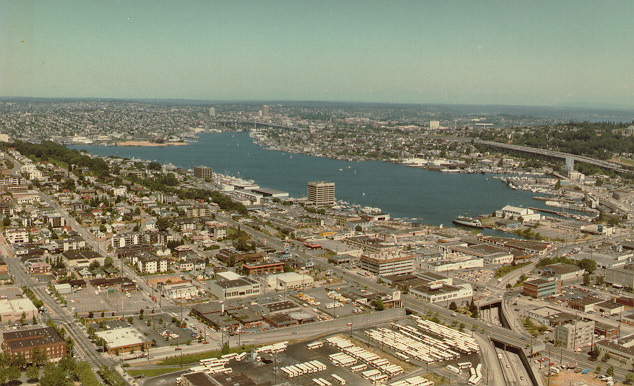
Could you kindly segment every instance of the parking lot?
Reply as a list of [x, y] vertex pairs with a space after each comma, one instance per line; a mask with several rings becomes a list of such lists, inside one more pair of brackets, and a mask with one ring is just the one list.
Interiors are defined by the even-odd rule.
[[99, 291], [91, 287], [82, 289], [63, 295], [67, 301], [70, 308], [76, 312], [80, 313], [91, 312], [114, 312], [119, 315], [129, 313], [138, 313], [140, 309], [150, 310], [147, 307], [151, 308], [150, 303], [147, 302], [141, 292], [130, 292], [128, 297], [125, 293], [118, 291], [111, 292], [105, 291]]
[[[370, 384], [361, 375], [363, 371], [372, 370], [370, 365], [365, 370], [352, 371], [352, 366], [343, 367], [334, 365], [329, 358], [330, 355], [339, 353], [342, 351], [327, 344], [311, 350], [306, 346], [315, 340], [303, 342], [289, 345], [286, 350], [280, 353], [270, 355], [266, 361], [253, 360], [253, 356], [249, 356], [242, 362], [230, 361], [227, 367], [231, 367], [234, 373], [244, 373], [258, 383], [269, 381], [280, 383], [285, 381], [293, 385], [313, 385], [312, 378], [323, 378], [334, 383], [332, 373], [344, 379], [346, 383], [351, 385]], [[478, 354], [463, 356], [457, 360], [428, 365], [420, 363], [407, 362], [394, 356], [389, 348], [382, 349], [367, 338], [363, 331], [353, 331], [352, 337], [348, 334], [335, 335], [342, 338], [351, 340], [356, 346], [375, 354], [393, 364], [403, 368], [403, 373], [394, 377], [390, 378], [389, 382], [418, 375], [425, 377], [439, 379], [444, 378], [453, 382], [467, 382], [469, 372], [464, 370], [458, 375], [446, 369], [447, 364], [457, 366], [457, 362], [471, 362], [474, 366], [480, 362]], [[290, 379], [280, 368], [316, 360], [326, 366], [325, 370], [314, 373], [304, 374]], [[428, 373], [435, 374], [429, 377]]]
[[[205, 335], [205, 331], [200, 331], [189, 324], [186, 328], [181, 328], [179, 324], [172, 323], [172, 316], [165, 313], [155, 314], [145, 313], [142, 319], [138, 317], [133, 317], [132, 325], [149, 339], [153, 341], [158, 347], [187, 344], [187, 342], [196, 343], [199, 338], [204, 339]], [[207, 339], [210, 339], [212, 331], [207, 329]]]
[[315, 299], [315, 304], [319, 304], [311, 307], [332, 317], [343, 317], [352, 315], [369, 310], [353, 302], [341, 302], [334, 298], [330, 298], [328, 295], [330, 289], [337, 291], [349, 287], [345, 283], [344, 284], [335, 286], [329, 286], [327, 288], [317, 288], [309, 289], [294, 293], [295, 297], [300, 293], [304, 294]]

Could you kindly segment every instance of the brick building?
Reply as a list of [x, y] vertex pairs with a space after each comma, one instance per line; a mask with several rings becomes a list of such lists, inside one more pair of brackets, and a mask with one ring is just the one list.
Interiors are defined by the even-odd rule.
[[38, 328], [26, 330], [11, 331], [3, 333], [3, 340], [2, 347], [13, 356], [19, 355], [20, 353], [24, 355], [27, 363], [32, 363], [33, 354], [35, 350], [42, 350], [46, 355], [49, 361], [57, 361], [66, 355], [67, 349], [66, 341], [61, 337], [55, 328], [50, 327]]

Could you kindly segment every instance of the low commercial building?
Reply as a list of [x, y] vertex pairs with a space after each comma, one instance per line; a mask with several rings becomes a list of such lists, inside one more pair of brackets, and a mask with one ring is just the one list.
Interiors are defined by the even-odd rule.
[[163, 286], [162, 290], [165, 295], [169, 298], [174, 300], [179, 299], [186, 299], [188, 300], [198, 296], [199, 291], [197, 287], [192, 284], [188, 282], [178, 283], [168, 284]]
[[596, 345], [599, 351], [600, 355], [610, 354], [613, 359], [621, 362], [623, 367], [634, 365], [634, 334], [623, 337], [615, 341], [607, 339], [597, 342]]
[[304, 288], [310, 286], [314, 285], [314, 280], [311, 276], [297, 273], [293, 272], [288, 272], [286, 273], [276, 274], [267, 276], [267, 282], [268, 286], [274, 289], [279, 290], [288, 290]]
[[575, 315], [560, 311], [556, 309], [548, 307], [543, 307], [532, 310], [527, 310], [526, 315], [540, 324], [551, 327], [555, 327], [559, 325], [564, 324], [571, 322], [575, 320]]
[[281, 301], [277, 302], [262, 304], [261, 303], [261, 307], [265, 309], [267, 315], [269, 315], [299, 311], [303, 308], [301, 306], [291, 301]]
[[538, 274], [545, 278], [550, 279], [561, 281], [565, 284], [569, 284], [580, 283], [583, 279], [583, 275], [585, 272], [585, 270], [574, 265], [567, 264], [563, 263], [554, 264], [545, 266], [537, 270]]
[[252, 275], [259, 275], [269, 273], [280, 273], [284, 271], [284, 262], [278, 261], [265, 261], [267, 262], [251, 263], [244, 263], [242, 267], [245, 274], [249, 276]]
[[594, 306], [594, 310], [602, 314], [615, 315], [619, 314], [624, 311], [625, 308], [624, 305], [611, 301], [605, 301], [600, 303], [599, 303]]
[[125, 327], [116, 329], [96, 332], [96, 335], [106, 341], [106, 349], [109, 354], [117, 354], [141, 351], [147, 350], [151, 346], [151, 342], [146, 337], [133, 327]]
[[261, 293], [261, 287], [259, 282], [245, 277], [240, 277], [240, 278], [228, 280], [226, 279], [220, 279], [209, 284], [210, 289], [212, 293], [222, 300], [229, 299], [233, 299], [247, 297], [259, 294]]
[[20, 298], [18, 299], [0, 299], [0, 315], [1, 319], [0, 323], [6, 323], [8, 324], [17, 323], [24, 317], [25, 322], [30, 322], [37, 313], [37, 309], [29, 298]]
[[623, 267], [615, 268], [609, 268], [605, 270], [605, 282], [614, 285], [627, 287], [634, 288], [634, 264], [628, 264]]
[[535, 298], [541, 298], [554, 295], [561, 292], [561, 281], [553, 280], [537, 279], [532, 280], [528, 280], [523, 283], [523, 294]]
[[2, 348], [13, 357], [20, 355], [24, 355], [27, 363], [32, 363], [34, 352], [39, 351], [45, 353], [49, 361], [57, 361], [66, 355], [67, 346], [66, 341], [62, 338], [54, 327], [48, 327], [44, 328], [36, 328], [32, 329], [7, 332], [3, 333], [3, 339]]
[[459, 304], [462, 301], [470, 300], [473, 296], [473, 290], [470, 284], [464, 284], [455, 286], [446, 284], [441, 281], [432, 281], [415, 287], [411, 287], [409, 290], [411, 294], [424, 300], [430, 303], [443, 303], [447, 306], [454, 301]]
[[555, 328], [555, 333], [554, 340], [569, 350], [574, 350], [592, 345], [595, 325], [593, 320], [586, 321], [582, 320], [576, 321], [560, 325]]
[[92, 262], [97, 262], [101, 265], [103, 265], [105, 261], [105, 257], [102, 255], [94, 251], [84, 250], [69, 250], [69, 251], [62, 253], [65, 263], [68, 268], [85, 268], [89, 267]]
[[459, 244], [447, 246], [447, 250], [456, 253], [477, 258], [482, 258], [485, 264], [505, 264], [513, 262], [513, 254], [506, 249], [488, 244], [480, 244], [468, 246]]
[[612, 325], [595, 321], [595, 334], [599, 335], [600, 339], [613, 339], [618, 337], [620, 329], [619, 325]]
[[568, 302], [569, 307], [578, 311], [584, 312], [595, 311], [595, 306], [603, 302], [603, 300], [593, 296], [586, 296], [579, 299], [573, 299]]
[[328, 262], [331, 264], [343, 266], [355, 266], [358, 259], [357, 257], [347, 254], [339, 254], [337, 255], [333, 255], [328, 257]]
[[385, 241], [381, 239], [367, 236], [356, 236], [345, 239], [346, 243], [355, 247], [362, 249], [366, 255], [377, 256], [389, 256], [399, 252], [401, 248], [400, 246], [394, 243]]
[[458, 270], [463, 270], [477, 268], [482, 268], [484, 265], [484, 260], [481, 258], [472, 258], [474, 259], [456, 260], [425, 261], [419, 261], [419, 268], [429, 271], [434, 272], [444, 272]]

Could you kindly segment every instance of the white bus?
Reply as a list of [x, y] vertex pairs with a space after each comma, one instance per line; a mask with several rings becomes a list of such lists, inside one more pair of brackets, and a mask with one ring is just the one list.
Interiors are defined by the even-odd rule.
[[331, 374], [332, 378], [340, 385], [345, 385], [346, 383], [345, 379], [344, 379], [336, 374]]
[[357, 365], [350, 367], [350, 371], [355, 372], [361, 371], [366, 369], [367, 367], [367, 365], [365, 364], [361, 364]]

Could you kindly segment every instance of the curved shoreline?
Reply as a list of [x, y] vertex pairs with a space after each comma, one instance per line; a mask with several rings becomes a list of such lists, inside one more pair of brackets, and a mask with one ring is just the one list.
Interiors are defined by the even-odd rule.
[[182, 146], [189, 144], [186, 142], [176, 142], [160, 143], [156, 143], [148, 141], [123, 141], [118, 143], [117, 141], [116, 146], [131, 147], [154, 147], [177, 146]]

